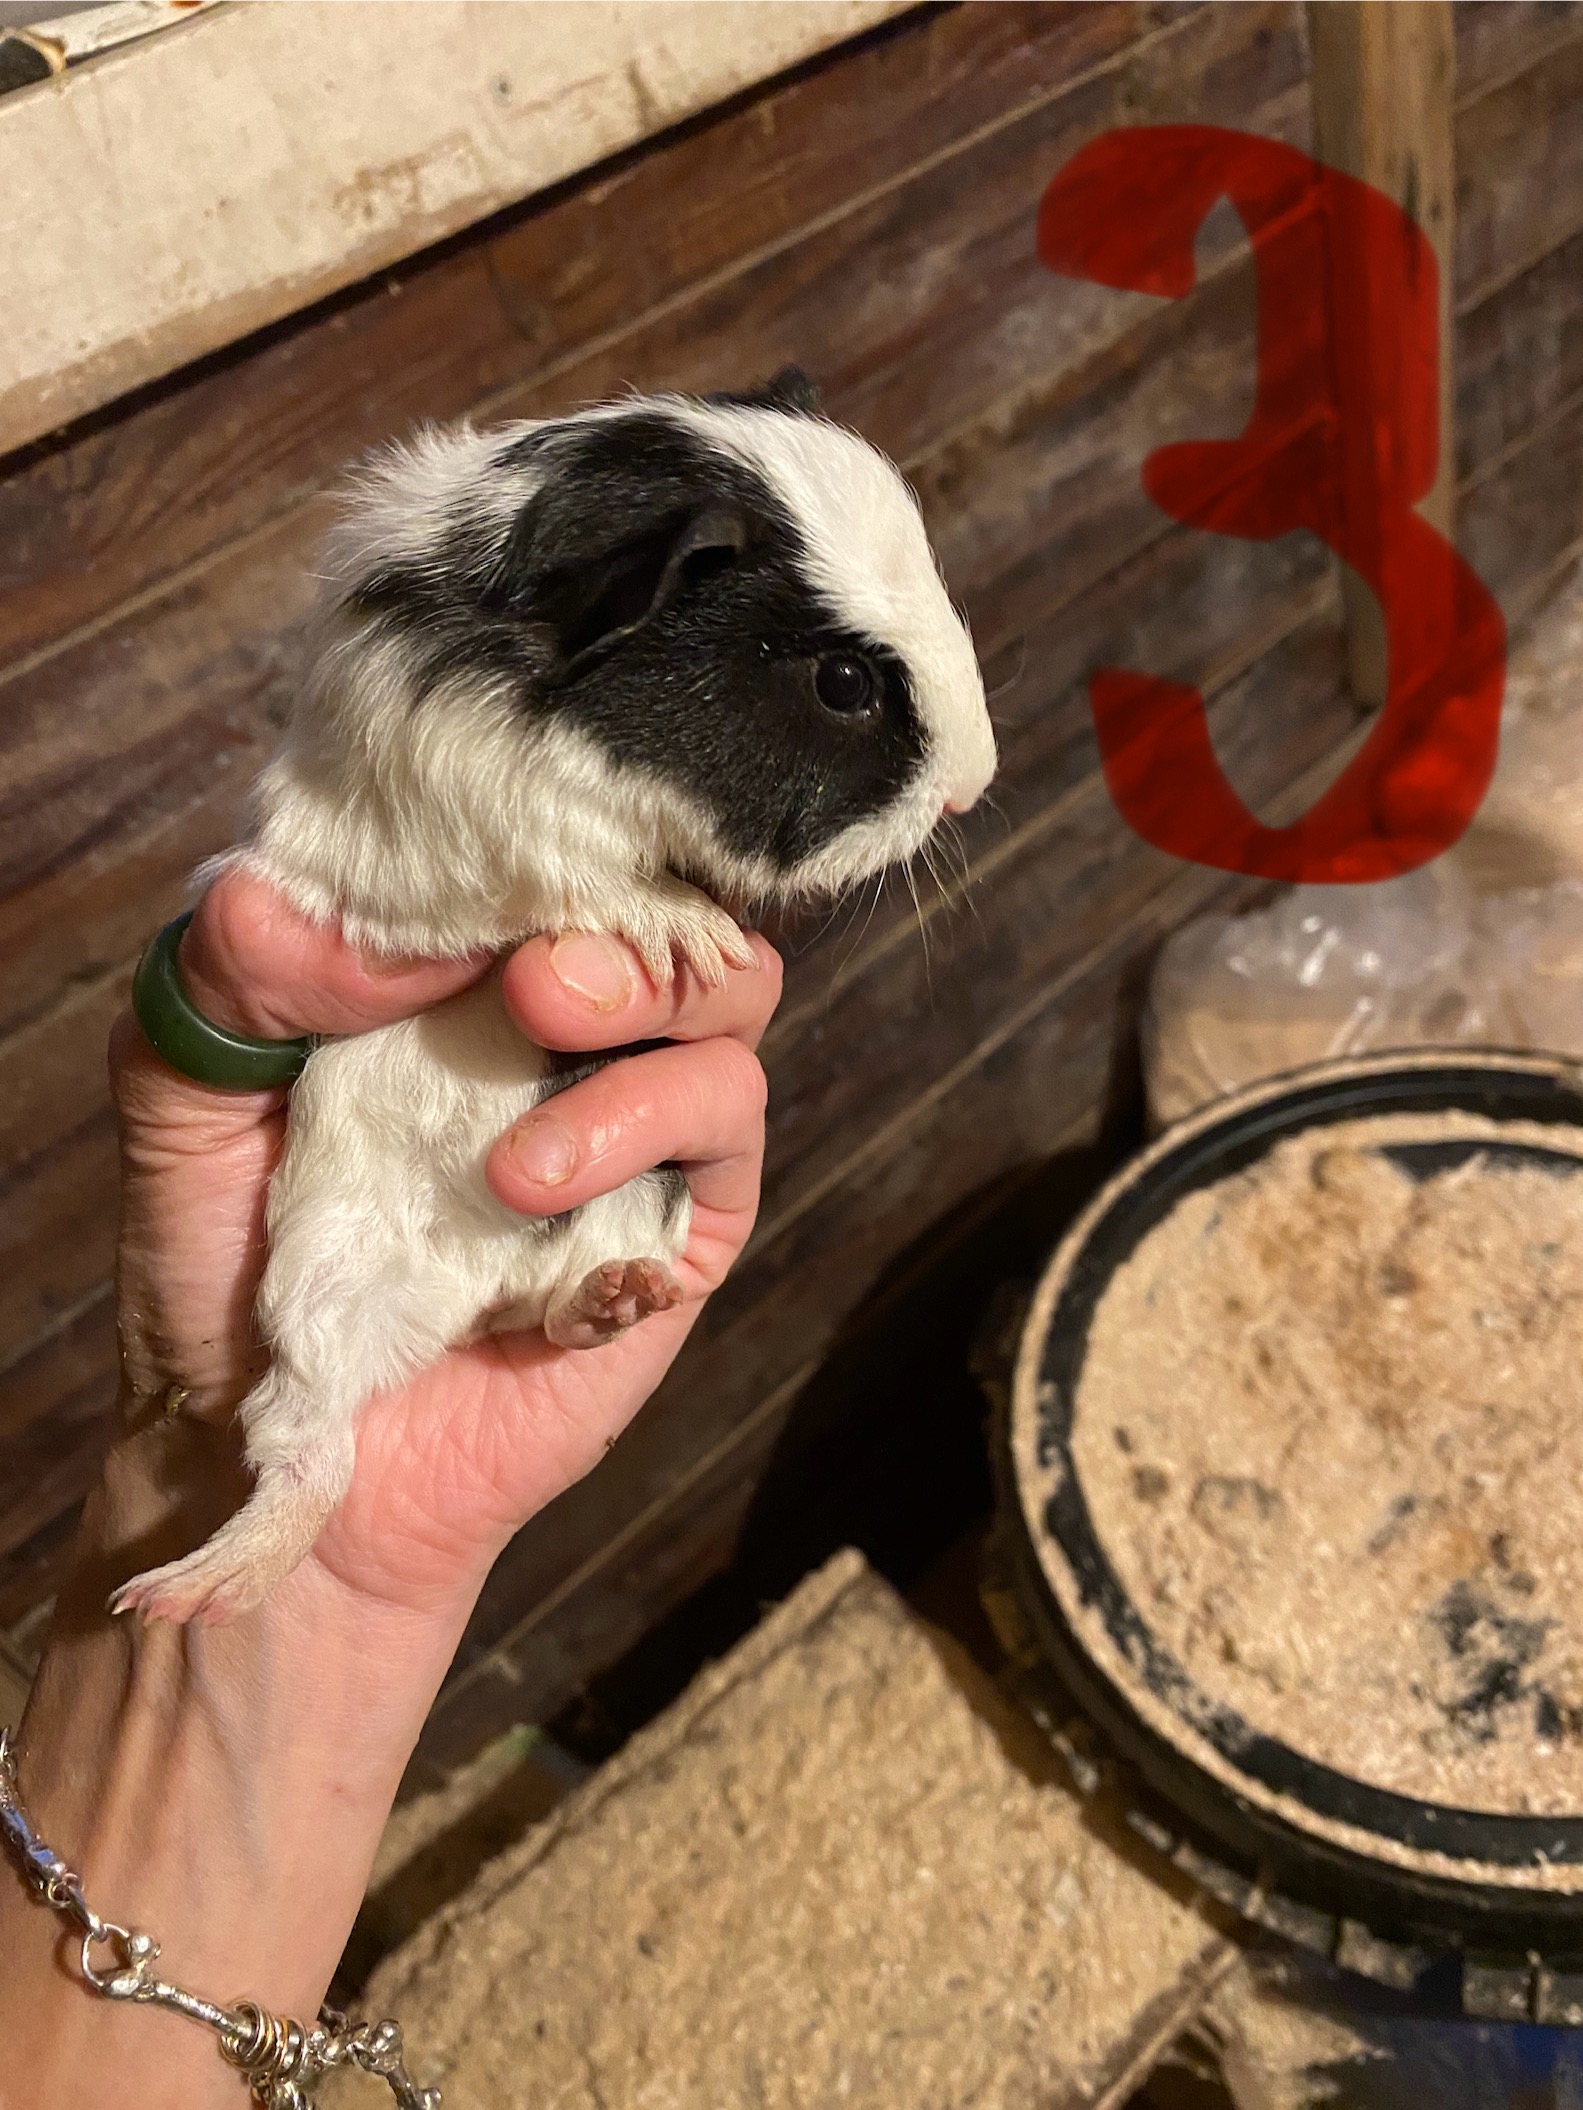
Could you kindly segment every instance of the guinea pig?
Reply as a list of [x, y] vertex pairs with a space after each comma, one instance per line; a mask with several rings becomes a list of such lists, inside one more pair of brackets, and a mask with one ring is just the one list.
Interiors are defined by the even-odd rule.
[[[635, 397], [548, 422], [427, 432], [365, 471], [330, 548], [330, 585], [309, 673], [279, 751], [258, 780], [250, 838], [228, 856], [367, 948], [437, 957], [506, 950], [533, 933], [595, 931], [625, 938], [662, 983], [684, 968], [709, 984], [751, 957], [732, 910], [832, 896], [919, 851], [944, 814], [970, 808], [991, 780], [996, 752], [968, 630], [946, 593], [912, 493], [884, 455], [820, 413], [807, 380], [790, 369], [760, 391]], [[254, 1604], [304, 1556], [350, 1483], [358, 1409], [483, 1328], [538, 1328], [565, 1349], [591, 1348], [681, 1297], [671, 1266], [687, 1244], [691, 1197], [679, 1172], [660, 1169], [555, 1220], [524, 1220], [492, 1198], [483, 1162], [501, 1130], [570, 1079], [567, 1063], [530, 1044], [504, 1010], [497, 970], [419, 1019], [317, 1046], [291, 1093], [286, 1148], [267, 1200], [268, 1255], [256, 1312], [271, 1363], [238, 1410], [255, 1485], [240, 1511], [192, 1555], [132, 1579], [110, 1602], [152, 1617], [224, 1619]]]

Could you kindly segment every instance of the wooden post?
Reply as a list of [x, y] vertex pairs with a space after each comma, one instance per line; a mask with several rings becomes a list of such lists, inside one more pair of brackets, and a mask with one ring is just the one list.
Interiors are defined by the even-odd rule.
[[[1452, 115], [1455, 73], [1452, 0], [1308, 0], [1315, 152], [1321, 160], [1385, 192], [1416, 220], [1433, 247], [1439, 266], [1439, 474], [1418, 511], [1448, 537], [1454, 530], [1454, 396], [1453, 275], [1454, 181]], [[1376, 707], [1385, 698], [1386, 644], [1378, 603], [1354, 574], [1342, 572], [1351, 687], [1358, 703]]]

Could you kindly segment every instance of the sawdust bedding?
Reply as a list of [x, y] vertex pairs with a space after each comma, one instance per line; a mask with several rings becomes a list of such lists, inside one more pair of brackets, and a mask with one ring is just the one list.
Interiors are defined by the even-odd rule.
[[1552, 1130], [1440, 1114], [1354, 1122], [1286, 1139], [1254, 1168], [1186, 1198], [1141, 1243], [1100, 1300], [1078, 1389], [1072, 1447], [1098, 1537], [1155, 1634], [1206, 1693], [1309, 1757], [1399, 1794], [1476, 1810], [1549, 1815], [1583, 1813], [1583, 1174], [1478, 1154], [1418, 1179], [1379, 1146], [1471, 1136], [1559, 1146]]

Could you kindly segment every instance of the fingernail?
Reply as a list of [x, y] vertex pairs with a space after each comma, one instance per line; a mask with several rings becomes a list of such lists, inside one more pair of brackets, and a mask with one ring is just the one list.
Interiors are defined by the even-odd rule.
[[577, 1158], [576, 1142], [570, 1130], [552, 1115], [534, 1115], [513, 1130], [509, 1146], [511, 1159], [518, 1172], [534, 1183], [550, 1186], [565, 1183], [575, 1169]]
[[599, 934], [571, 934], [557, 940], [550, 953], [551, 968], [564, 987], [600, 1011], [609, 1012], [622, 1008], [634, 996], [635, 984], [631, 961], [623, 946]]

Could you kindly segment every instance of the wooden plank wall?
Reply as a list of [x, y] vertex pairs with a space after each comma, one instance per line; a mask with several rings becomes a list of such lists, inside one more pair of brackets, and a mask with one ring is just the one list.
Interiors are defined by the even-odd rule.
[[[994, 803], [966, 827], [972, 905], [926, 900], [930, 957], [901, 890], [858, 926], [798, 936], [785, 1005], [765, 1050], [774, 1103], [763, 1222], [664, 1391], [594, 1476], [521, 1535], [498, 1565], [430, 1730], [430, 1750], [444, 1760], [502, 1721], [543, 1716], [722, 1564], [763, 1488], [797, 1486], [796, 1448], [831, 1422], [906, 1430], [908, 1375], [943, 1337], [930, 1327], [982, 1277], [997, 1210], [1066, 1160], [1092, 1178], [1128, 994], [1158, 936], [1217, 893], [1218, 880], [1138, 844], [1112, 812], [1099, 774], [1083, 682], [1095, 663], [1133, 664], [1204, 685], [1227, 766], [1261, 810], [1306, 798], [1351, 730], [1329, 562], [1300, 538], [1264, 547], [1197, 536], [1158, 515], [1137, 485], [1141, 457], [1162, 440], [1235, 432], [1251, 399], [1252, 287], [1237, 223], [1223, 210], [1204, 229], [1196, 294], [1175, 304], [1054, 280], [1034, 259], [1033, 214], [1048, 177], [1083, 141], [1116, 124], [1195, 118], [1309, 142], [1304, 10], [1294, 4], [1168, 5], [1112, 3], [927, 9], [0, 467], [0, 696], [0, 1633], [25, 1662], [76, 1506], [107, 1438], [112, 1385], [113, 1142], [100, 1051], [140, 942], [177, 904], [185, 873], [226, 839], [291, 693], [325, 491], [349, 456], [424, 417], [540, 415], [632, 385], [720, 386], [797, 358], [823, 380], [831, 408], [895, 454], [916, 484], [994, 689], [1005, 765]], [[1523, 613], [1583, 534], [1583, 6], [1459, 6], [1457, 303], [1462, 541], [1512, 615]]]

